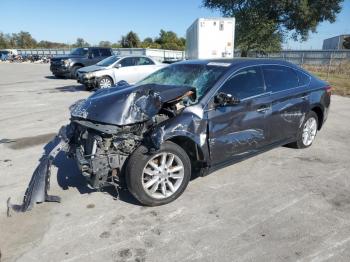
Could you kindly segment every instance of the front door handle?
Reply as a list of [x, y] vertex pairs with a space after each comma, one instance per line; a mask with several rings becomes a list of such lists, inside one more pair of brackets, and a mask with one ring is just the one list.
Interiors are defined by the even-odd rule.
[[256, 111], [260, 113], [264, 113], [270, 109], [272, 107], [268, 106], [264, 105], [264, 106], [259, 107]]
[[305, 95], [302, 95], [301, 99], [306, 100], [307, 100], [309, 96], [307, 94], [303, 94]]

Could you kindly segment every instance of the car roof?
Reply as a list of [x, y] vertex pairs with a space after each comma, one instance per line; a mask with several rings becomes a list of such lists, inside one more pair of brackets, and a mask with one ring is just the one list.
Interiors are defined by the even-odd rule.
[[211, 65], [215, 65], [219, 66], [220, 65], [225, 66], [230, 68], [235, 67], [245, 66], [262, 65], [267, 65], [271, 64], [278, 65], [283, 65], [295, 68], [299, 68], [297, 66], [289, 62], [282, 60], [275, 59], [257, 58], [231, 58], [229, 59], [214, 59], [192, 60], [186, 60], [176, 63], [179, 64], [196, 64]]

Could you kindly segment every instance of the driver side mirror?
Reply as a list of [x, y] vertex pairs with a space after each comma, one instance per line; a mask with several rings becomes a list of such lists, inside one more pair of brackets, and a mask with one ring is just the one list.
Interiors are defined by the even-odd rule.
[[123, 66], [119, 63], [118, 62], [115, 66], [115, 68], [119, 69], [120, 68]]
[[234, 97], [230, 94], [222, 93], [224, 92], [219, 92], [214, 98], [214, 102], [216, 106], [226, 106], [235, 105], [240, 103], [240, 101], [239, 99]]

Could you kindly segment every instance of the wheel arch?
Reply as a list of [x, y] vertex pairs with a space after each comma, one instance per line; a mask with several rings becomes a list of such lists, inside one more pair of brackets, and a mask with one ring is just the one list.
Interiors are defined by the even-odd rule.
[[72, 68], [78, 66], [83, 67], [85, 66], [81, 63], [77, 62], [78, 63], [75, 63], [71, 66]]
[[166, 141], [170, 141], [176, 144], [182, 148], [186, 152], [190, 159], [192, 164], [205, 161], [204, 153], [202, 149], [194, 140], [187, 136], [179, 135], [168, 138]]
[[323, 110], [321, 105], [314, 105], [311, 107], [311, 111], [315, 112], [318, 118], [318, 129], [319, 131], [322, 127], [324, 118], [324, 110]]

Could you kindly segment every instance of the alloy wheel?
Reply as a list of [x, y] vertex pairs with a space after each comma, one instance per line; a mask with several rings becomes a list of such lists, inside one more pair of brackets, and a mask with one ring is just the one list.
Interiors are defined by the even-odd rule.
[[311, 117], [305, 122], [302, 134], [302, 140], [304, 145], [307, 146], [311, 145], [316, 135], [317, 131], [317, 122], [315, 118], [313, 117]]
[[112, 84], [111, 80], [107, 78], [104, 78], [100, 80], [99, 84], [100, 88], [108, 88], [112, 86]]
[[184, 179], [184, 166], [180, 158], [174, 154], [169, 152], [162, 152], [152, 157], [146, 164], [143, 170], [142, 177], [142, 184], [143, 188], [147, 194], [153, 198], [158, 199], [162, 199], [167, 198], [173, 195], [180, 187]]

